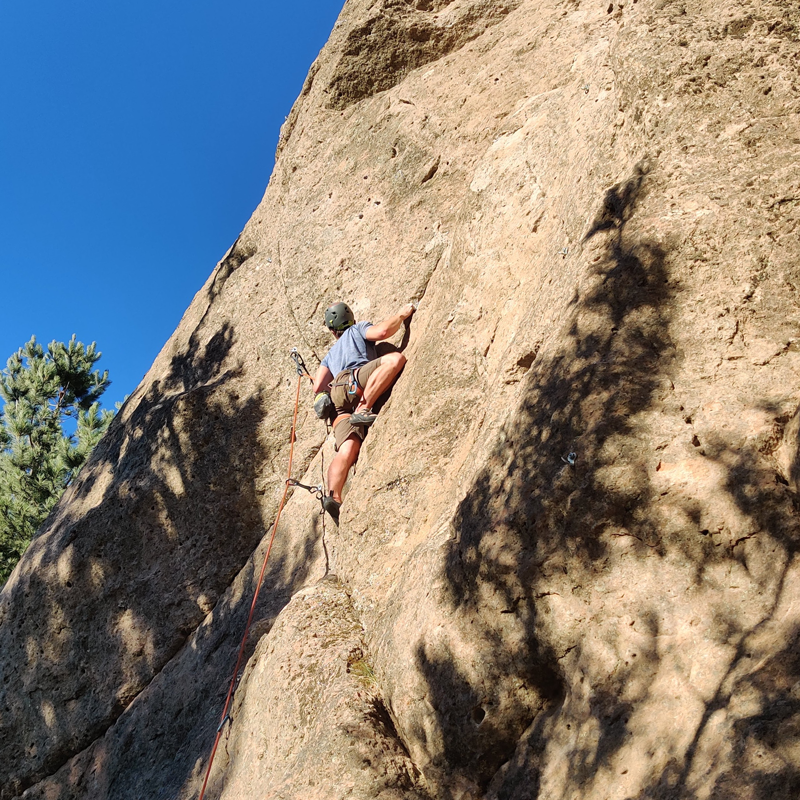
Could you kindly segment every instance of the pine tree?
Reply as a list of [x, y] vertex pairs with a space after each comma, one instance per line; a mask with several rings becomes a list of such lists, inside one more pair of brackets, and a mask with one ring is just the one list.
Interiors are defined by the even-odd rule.
[[[39, 527], [84, 463], [114, 416], [113, 412], [100, 409], [99, 399], [110, 383], [107, 373], [92, 369], [101, 356], [94, 343], [86, 347], [73, 336], [68, 343], [51, 341], [46, 350], [33, 338], [9, 358], [6, 369], [0, 372], [0, 396], [6, 404], [0, 412], [0, 584], [5, 581]], [[75, 432], [66, 432], [65, 424]]]

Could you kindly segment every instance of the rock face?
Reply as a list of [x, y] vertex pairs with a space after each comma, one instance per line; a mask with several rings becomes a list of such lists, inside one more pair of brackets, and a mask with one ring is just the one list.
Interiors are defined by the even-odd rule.
[[[313, 368], [330, 344], [321, 311], [339, 298], [374, 322], [416, 298], [420, 309], [398, 340], [409, 361], [367, 440], [337, 527], [323, 523], [315, 497], [296, 489], [282, 515], [239, 685], [205, 796], [227, 800], [255, 798], [738, 799], [795, 798], [800, 781], [800, 10], [786, 0], [605, 0], [349, 0], [282, 131], [277, 164], [262, 202], [4, 588], [0, 606], [0, 797], [55, 800], [197, 798], [284, 479], [296, 382], [288, 353], [295, 345]], [[333, 445], [312, 413], [307, 383], [303, 385], [293, 476], [313, 486], [331, 460]]]

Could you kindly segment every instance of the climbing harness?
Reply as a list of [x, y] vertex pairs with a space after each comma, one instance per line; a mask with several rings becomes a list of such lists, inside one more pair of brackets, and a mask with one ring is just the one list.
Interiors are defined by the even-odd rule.
[[331, 385], [331, 389], [343, 388], [346, 394], [346, 399], [352, 403], [355, 399], [359, 400], [363, 398], [363, 390], [358, 382], [358, 372], [359, 368], [344, 370], [338, 374]]
[[347, 391], [348, 399], [352, 400], [354, 397], [360, 400], [363, 399], [363, 390], [358, 382], [358, 368], [357, 368], [350, 371], [349, 379], [346, 390]]
[[[216, 732], [216, 737], [211, 752], [205, 777], [198, 800], [203, 800], [216, 753], [225, 725], [231, 718], [229, 713], [232, 700], [240, 679], [240, 669], [242, 665], [246, 645], [259, 595], [276, 534], [277, 529], [290, 487], [296, 486], [316, 493], [318, 499], [322, 500], [325, 492], [324, 483], [315, 487], [306, 486], [291, 478], [301, 385], [303, 377], [313, 380], [300, 353], [294, 348], [290, 355], [296, 364], [298, 378], [291, 430], [288, 471], [283, 494], [278, 509], [250, 608], [234, 671], [226, 698], [221, 719]], [[325, 537], [324, 510], [322, 514], [323, 538], [323, 546], [325, 553], [327, 575], [329, 562]]]

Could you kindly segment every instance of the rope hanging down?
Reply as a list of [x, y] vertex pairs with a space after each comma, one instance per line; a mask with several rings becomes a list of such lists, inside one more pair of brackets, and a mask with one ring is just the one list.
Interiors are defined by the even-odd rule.
[[211, 752], [205, 777], [198, 800], [203, 800], [207, 786], [215, 756], [225, 723], [230, 719], [229, 711], [243, 658], [248, 637], [257, 602], [283, 508], [285, 504], [290, 487], [299, 484], [291, 478], [294, 450], [297, 417], [299, 406], [300, 390], [303, 377], [313, 380], [306, 367], [302, 358], [295, 347], [290, 354], [296, 365], [298, 377], [291, 431], [288, 472], [283, 493], [272, 529], [270, 539], [261, 569], [238, 654], [236, 665], [234, 670], [213, 747]]

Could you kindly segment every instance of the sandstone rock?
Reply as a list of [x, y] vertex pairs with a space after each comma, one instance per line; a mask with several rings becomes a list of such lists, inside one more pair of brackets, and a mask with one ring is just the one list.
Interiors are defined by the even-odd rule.
[[220, 797], [249, 796], [255, 784], [266, 797], [328, 798], [341, 797], [419, 798], [419, 778], [377, 690], [377, 678], [366, 656], [361, 631], [344, 588], [334, 579], [319, 583], [295, 594], [269, 635], [262, 638], [245, 675], [247, 686], [232, 714], [237, 721], [215, 773]]
[[[623, 3], [348, 0], [282, 131], [277, 162], [263, 201], [3, 590], [0, 601], [2, 798], [190, 798], [198, 795], [263, 551], [284, 482], [296, 378], [287, 353], [296, 345], [312, 367], [330, 343], [320, 321], [326, 304], [344, 298], [362, 319], [379, 319], [413, 297], [421, 306], [400, 343], [409, 362], [362, 450], [337, 529], [322, 525], [314, 497], [296, 491], [284, 512], [235, 703], [211, 777], [209, 797], [666, 798], [791, 798], [800, 789], [798, 433], [800, 342], [800, 13], [785, 2], [639, 0]], [[316, 485], [333, 449], [303, 390], [294, 475]]]

